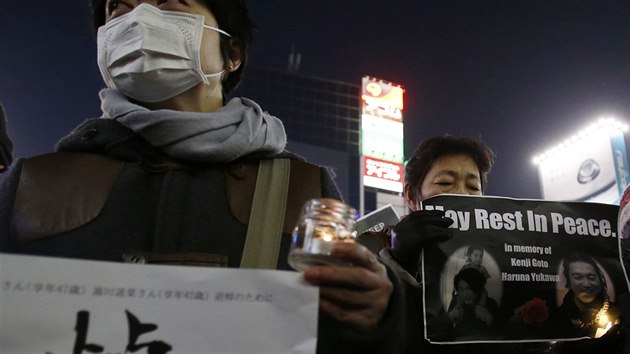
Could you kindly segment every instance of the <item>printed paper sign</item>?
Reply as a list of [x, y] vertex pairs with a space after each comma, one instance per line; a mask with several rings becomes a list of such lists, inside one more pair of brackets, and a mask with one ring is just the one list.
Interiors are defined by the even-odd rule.
[[620, 314], [630, 306], [626, 273], [620, 258], [617, 230], [618, 206], [594, 203], [562, 202], [485, 197], [450, 196], [443, 195], [423, 201], [423, 208], [445, 210], [446, 216], [453, 219], [453, 238], [423, 252], [423, 271], [425, 315], [425, 337], [433, 343], [568, 340], [598, 337], [620, 320]]
[[315, 353], [317, 326], [318, 288], [305, 284], [300, 273], [287, 271], [140, 265], [0, 254], [0, 353], [61, 354], [68, 353]]
[[388, 204], [367, 214], [357, 220], [354, 226], [354, 231], [359, 235], [369, 231], [374, 232], [378, 232], [382, 231], [387, 227], [397, 224], [400, 218], [394, 208], [391, 204]]

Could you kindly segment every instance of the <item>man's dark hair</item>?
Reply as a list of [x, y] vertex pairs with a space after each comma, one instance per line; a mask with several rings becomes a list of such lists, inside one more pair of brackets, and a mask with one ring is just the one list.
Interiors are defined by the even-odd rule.
[[[212, 12], [217, 21], [218, 27], [231, 35], [231, 38], [226, 36], [220, 36], [220, 43], [222, 58], [226, 63], [230, 58], [230, 45], [233, 43], [239, 47], [241, 52], [241, 65], [233, 72], [227, 73], [222, 83], [222, 88], [224, 97], [238, 86], [240, 82], [247, 63], [253, 38], [254, 25], [250, 18], [247, 6], [245, 0], [203, 0], [208, 9]], [[91, 0], [93, 27], [96, 30], [105, 23], [105, 6], [106, 0]]]
[[597, 296], [603, 296], [606, 292], [606, 282], [604, 277], [595, 259], [591, 256], [587, 254], [583, 253], [573, 253], [568, 255], [563, 258], [563, 274], [565, 278], [566, 284], [566, 288], [570, 289], [570, 283], [569, 264], [577, 262], [581, 262], [586, 263], [591, 265], [599, 278], [602, 286], [602, 294]]
[[458, 288], [458, 283], [461, 281], [465, 281], [473, 292], [478, 295], [481, 295], [485, 287], [486, 283], [486, 278], [481, 272], [476, 269], [472, 268], [465, 268], [458, 272], [455, 276], [453, 282], [454, 288], [457, 292]]
[[463, 137], [458, 137], [446, 134], [446, 135], [431, 138], [423, 142], [418, 146], [406, 165], [404, 182], [406, 190], [416, 193], [416, 189], [422, 182], [433, 165], [437, 160], [447, 155], [463, 154], [468, 156], [474, 161], [478, 168], [481, 181], [482, 192], [486, 188], [488, 175], [494, 163], [495, 153], [481, 140], [475, 140]]
[[1, 173], [7, 166], [11, 164], [12, 160], [12, 152], [13, 146], [12, 142], [7, 133], [6, 120], [5, 113], [2, 105], [0, 105], [0, 165], [5, 166], [0, 168]]

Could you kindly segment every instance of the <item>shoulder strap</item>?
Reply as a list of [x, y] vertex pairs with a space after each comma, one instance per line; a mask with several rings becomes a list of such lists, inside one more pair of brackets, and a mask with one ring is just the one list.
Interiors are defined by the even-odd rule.
[[247, 234], [241, 262], [241, 268], [259, 268], [276, 269], [277, 262], [280, 246], [289, 186], [290, 166], [290, 160], [285, 158], [260, 161], [249, 221]]
[[[287, 197], [283, 229], [283, 234], [290, 234], [294, 228], [303, 206], [309, 199], [322, 197], [322, 168], [316, 165], [296, 159], [290, 159], [290, 165], [289, 188]], [[241, 162], [232, 164], [228, 167], [227, 180], [227, 191], [230, 210], [235, 218], [244, 225], [249, 224], [253, 198], [257, 177], [259, 161], [253, 162]]]

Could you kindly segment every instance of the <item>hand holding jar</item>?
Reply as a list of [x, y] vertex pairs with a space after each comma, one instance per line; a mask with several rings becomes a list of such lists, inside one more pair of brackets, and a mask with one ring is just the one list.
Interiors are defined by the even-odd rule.
[[386, 312], [393, 290], [393, 285], [387, 274], [385, 266], [378, 261], [376, 255], [360, 244], [354, 241], [356, 236], [353, 232], [355, 209], [333, 199], [318, 199], [309, 201], [305, 206], [302, 215], [293, 233], [292, 248], [289, 255], [289, 263], [295, 268], [304, 272], [304, 280], [320, 287], [319, 309], [333, 319], [359, 330], [368, 331], [376, 328]]
[[353, 230], [356, 214], [356, 210], [350, 206], [338, 200], [327, 198], [309, 200], [303, 207], [300, 218], [294, 228], [288, 262], [296, 270], [303, 271], [308, 267], [314, 265], [337, 264], [341, 261], [331, 258], [331, 251], [335, 242], [355, 242], [356, 236]]

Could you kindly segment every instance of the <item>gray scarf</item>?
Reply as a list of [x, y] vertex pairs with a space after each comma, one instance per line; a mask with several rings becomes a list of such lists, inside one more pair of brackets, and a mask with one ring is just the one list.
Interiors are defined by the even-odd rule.
[[102, 118], [113, 119], [145, 138], [149, 143], [173, 157], [186, 160], [209, 162], [229, 162], [251, 153], [262, 153], [277, 154], [283, 150], [287, 140], [282, 122], [277, 118], [261, 110], [260, 106], [251, 100], [244, 98], [234, 98], [218, 111], [209, 113], [185, 112], [170, 110], [158, 110], [152, 111], [139, 105], [129, 102], [128, 98], [115, 89], [104, 89], [99, 93], [101, 100]]

